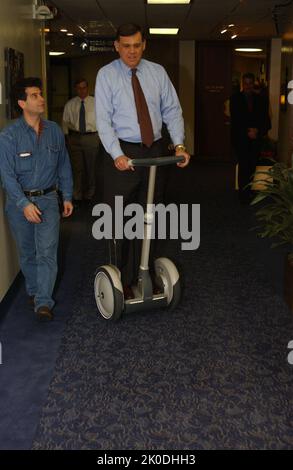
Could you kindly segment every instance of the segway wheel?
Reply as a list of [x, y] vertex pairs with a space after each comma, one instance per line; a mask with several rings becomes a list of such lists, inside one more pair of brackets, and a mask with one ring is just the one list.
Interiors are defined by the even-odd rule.
[[121, 283], [119, 270], [115, 266], [109, 265], [105, 265], [100, 267], [99, 267], [96, 273], [94, 284], [94, 291], [97, 307], [101, 315], [107, 320], [115, 321], [119, 319], [124, 309], [124, 301], [122, 283]]
[[163, 286], [164, 292], [165, 297], [166, 295], [169, 310], [175, 309], [179, 302], [181, 297], [181, 291], [179, 273], [174, 263], [170, 259], [161, 257], [155, 260], [154, 264], [155, 270], [156, 275], [161, 282]]

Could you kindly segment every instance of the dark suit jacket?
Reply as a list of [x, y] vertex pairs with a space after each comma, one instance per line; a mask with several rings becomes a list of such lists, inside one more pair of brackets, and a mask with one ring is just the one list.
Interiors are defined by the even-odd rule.
[[262, 96], [254, 94], [252, 96], [252, 111], [250, 112], [248, 108], [248, 102], [247, 98], [243, 92], [238, 92], [231, 96], [230, 101], [231, 127], [231, 133], [232, 143], [235, 149], [240, 149], [247, 145], [249, 141], [247, 134], [248, 128], [258, 128], [258, 139], [260, 139], [267, 133], [270, 128], [270, 120], [268, 112], [268, 101]]

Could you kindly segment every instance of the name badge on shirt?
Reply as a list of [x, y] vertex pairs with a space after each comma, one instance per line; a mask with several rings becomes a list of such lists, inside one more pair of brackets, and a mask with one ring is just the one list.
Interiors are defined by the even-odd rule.
[[24, 158], [28, 157], [32, 155], [32, 152], [21, 152], [17, 154], [19, 157]]

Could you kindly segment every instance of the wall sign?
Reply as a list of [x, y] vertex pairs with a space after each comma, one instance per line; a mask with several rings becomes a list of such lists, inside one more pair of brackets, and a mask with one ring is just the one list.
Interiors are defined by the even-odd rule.
[[89, 51], [92, 52], [114, 52], [114, 39], [108, 39], [95, 39], [89, 40]]

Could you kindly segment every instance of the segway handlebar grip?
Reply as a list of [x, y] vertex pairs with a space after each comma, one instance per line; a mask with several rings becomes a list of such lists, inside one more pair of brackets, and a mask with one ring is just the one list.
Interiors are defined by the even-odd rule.
[[128, 162], [129, 166], [139, 167], [160, 166], [166, 165], [175, 164], [182, 162], [185, 160], [184, 156], [166, 156], [164, 157], [147, 158], [141, 159], [130, 159]]

